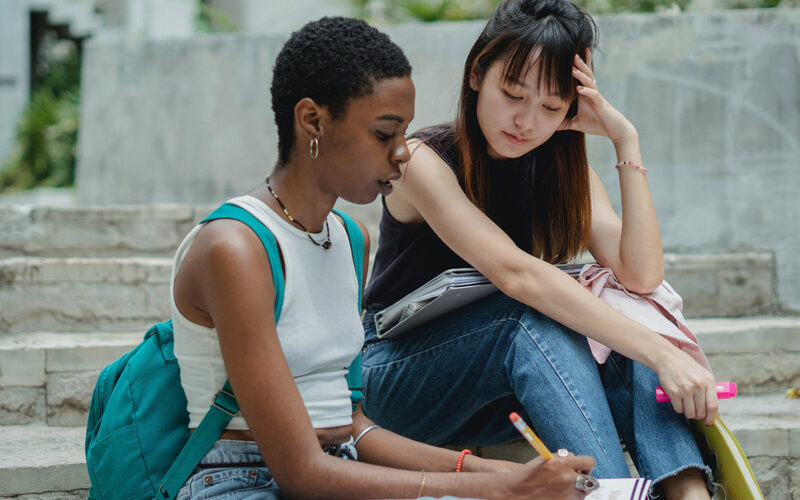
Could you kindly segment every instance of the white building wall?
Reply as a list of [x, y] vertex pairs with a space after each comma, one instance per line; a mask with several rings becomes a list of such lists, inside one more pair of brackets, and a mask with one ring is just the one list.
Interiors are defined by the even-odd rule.
[[29, 97], [29, 18], [27, 2], [23, 0], [0, 0], [0, 167], [4, 164], [12, 151], [18, 118]]
[[196, 0], [125, 0], [125, 32], [129, 35], [145, 37], [151, 39], [179, 38], [192, 36], [194, 32], [194, 17], [196, 9]]
[[211, 5], [225, 12], [236, 25], [245, 33], [285, 32], [296, 30], [309, 21], [325, 16], [353, 16], [353, 8], [348, 0], [212, 0]]

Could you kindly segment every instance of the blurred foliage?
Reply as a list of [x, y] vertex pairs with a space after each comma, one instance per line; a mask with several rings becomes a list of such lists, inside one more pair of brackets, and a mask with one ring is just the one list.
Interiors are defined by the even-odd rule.
[[368, 7], [370, 3], [370, 0], [349, 0], [354, 10], [354, 16], [363, 19], [369, 17]]
[[38, 84], [19, 120], [16, 133], [16, 143], [8, 161], [0, 171], [0, 193], [43, 186], [50, 187], [71, 186], [74, 180], [75, 166], [75, 156], [80, 110], [79, 86], [80, 78], [80, 57], [77, 49], [66, 54], [44, 62]]
[[[489, 17], [501, 0], [350, 0], [358, 17], [391, 22], [400, 22], [412, 20], [427, 22], [455, 20], [485, 19]], [[631, 12], [652, 12], [698, 10], [776, 7], [782, 0], [571, 0], [592, 14], [622, 13]]]
[[[194, 21], [196, 31], [203, 33], [234, 32], [240, 31], [240, 27], [236, 25], [224, 11], [218, 8], [212, 6], [200, 0], [197, 3], [197, 8]], [[361, 0], [362, 4], [370, 0]]]
[[[480, 19], [485, 19], [492, 13], [500, 1], [498, 0], [390, 0], [383, 3], [383, 13], [387, 20], [398, 22], [412, 19], [426, 22]], [[356, 3], [369, 4], [371, 0], [351, 0]], [[368, 10], [367, 4], [360, 11]]]

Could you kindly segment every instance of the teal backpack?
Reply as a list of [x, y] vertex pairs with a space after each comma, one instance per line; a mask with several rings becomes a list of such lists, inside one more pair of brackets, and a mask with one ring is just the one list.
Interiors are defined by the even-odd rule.
[[[194, 432], [190, 436], [186, 397], [180, 383], [179, 367], [173, 352], [173, 328], [171, 320], [152, 326], [138, 346], [102, 370], [95, 385], [88, 416], [85, 447], [88, 471], [91, 482], [89, 499], [131, 499], [174, 498], [195, 467], [211, 447], [239, 409], [228, 381], [218, 392], [206, 415]], [[275, 289], [275, 319], [277, 324], [282, 306], [284, 284], [276, 241], [270, 231], [246, 210], [232, 204], [223, 204], [202, 222], [220, 219], [236, 219], [249, 226], [259, 237], [268, 255]], [[344, 221], [351, 247], [359, 288], [359, 308], [361, 295], [364, 243], [360, 228], [346, 213], [334, 210]], [[361, 400], [360, 353], [349, 367], [347, 378], [353, 406]]]

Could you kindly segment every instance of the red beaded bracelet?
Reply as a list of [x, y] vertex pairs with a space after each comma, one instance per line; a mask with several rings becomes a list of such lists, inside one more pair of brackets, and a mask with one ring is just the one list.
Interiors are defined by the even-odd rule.
[[469, 455], [473, 453], [468, 449], [465, 449], [461, 451], [457, 461], [457, 465], [455, 471], [456, 472], [462, 472], [463, 461], [466, 455]]

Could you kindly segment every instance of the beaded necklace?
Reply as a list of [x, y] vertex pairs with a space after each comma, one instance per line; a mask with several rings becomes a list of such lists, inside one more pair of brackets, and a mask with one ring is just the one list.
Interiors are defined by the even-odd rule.
[[304, 225], [300, 221], [295, 219], [289, 212], [279, 198], [277, 194], [270, 185], [269, 175], [266, 179], [266, 187], [275, 199], [289, 220], [300, 227], [305, 233], [313, 244], [321, 247], [326, 250], [330, 249], [332, 247], [332, 243], [330, 239], [330, 232], [327, 217], [325, 221], [326, 237], [322, 243], [318, 243], [311, 235]]

